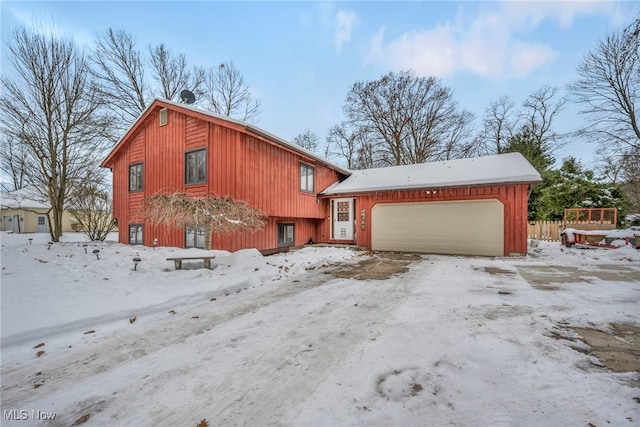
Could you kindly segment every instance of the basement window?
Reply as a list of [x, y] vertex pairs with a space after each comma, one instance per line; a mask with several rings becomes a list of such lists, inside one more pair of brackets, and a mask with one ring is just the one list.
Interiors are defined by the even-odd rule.
[[294, 245], [294, 224], [278, 224], [278, 247], [289, 247]]
[[129, 245], [143, 245], [143, 224], [129, 224]]
[[185, 228], [185, 248], [198, 248], [205, 249], [205, 225], [201, 225], [196, 227], [189, 226]]

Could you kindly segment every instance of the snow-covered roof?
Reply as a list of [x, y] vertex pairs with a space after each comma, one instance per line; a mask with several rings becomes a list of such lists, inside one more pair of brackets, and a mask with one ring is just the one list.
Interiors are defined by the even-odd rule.
[[352, 175], [341, 182], [333, 185], [324, 190], [322, 194], [328, 195], [404, 189], [446, 187], [491, 184], [522, 183], [537, 183], [542, 181], [540, 173], [518, 152], [504, 154], [401, 166], [397, 166], [353, 171]]
[[33, 187], [26, 187], [21, 189], [8, 192], [4, 192], [0, 193], [0, 206], [4, 209], [50, 209], [50, 203]]

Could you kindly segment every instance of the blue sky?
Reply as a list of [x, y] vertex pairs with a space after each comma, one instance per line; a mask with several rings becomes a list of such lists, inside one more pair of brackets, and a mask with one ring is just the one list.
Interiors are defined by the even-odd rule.
[[[244, 75], [253, 93], [263, 104], [258, 126], [289, 140], [309, 127], [324, 140], [329, 127], [343, 119], [342, 108], [348, 89], [357, 81], [376, 79], [388, 72], [411, 69], [421, 75], [438, 77], [453, 90], [460, 105], [475, 114], [478, 129], [486, 105], [506, 94], [520, 104], [528, 94], [547, 84], [563, 88], [575, 75], [576, 68], [584, 54], [609, 32], [624, 27], [640, 10], [640, 4], [633, 2], [549, 2], [204, 2], [90, 2], [21, 2], [1, 1], [2, 40], [15, 25], [29, 25], [33, 17], [53, 21], [62, 32], [73, 37], [79, 44], [90, 47], [96, 33], [111, 27], [125, 29], [133, 34], [142, 48], [163, 42], [173, 51], [185, 53], [191, 64], [210, 66], [231, 59]], [[595, 147], [583, 141], [574, 140], [558, 153], [558, 158], [573, 154], [587, 163], [591, 162]], [[558, 131], [569, 131], [579, 126], [582, 119], [571, 105], [558, 120]], [[6, 48], [2, 44], [2, 68], [6, 66]]]

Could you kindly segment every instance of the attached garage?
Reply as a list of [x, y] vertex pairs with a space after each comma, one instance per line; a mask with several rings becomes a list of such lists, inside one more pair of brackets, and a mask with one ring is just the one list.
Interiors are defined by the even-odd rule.
[[[398, 251], [460, 255], [507, 256], [527, 253], [527, 215], [528, 197], [532, 186], [542, 181], [538, 172], [519, 152], [499, 155], [353, 171], [349, 177], [323, 191], [322, 196], [330, 199], [333, 204], [343, 200], [352, 200], [353, 208], [348, 225], [353, 228], [354, 243], [379, 251]], [[332, 224], [341, 219], [331, 212], [329, 218]]]
[[371, 231], [372, 250], [418, 252], [440, 254], [502, 256], [504, 252], [504, 205], [496, 199], [476, 200], [441, 202], [380, 203], [372, 206]]

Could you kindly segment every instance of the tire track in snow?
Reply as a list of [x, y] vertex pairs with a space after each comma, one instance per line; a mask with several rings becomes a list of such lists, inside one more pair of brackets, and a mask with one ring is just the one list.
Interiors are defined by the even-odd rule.
[[[62, 395], [76, 395], [78, 404], [68, 408], [56, 408], [68, 416], [57, 419], [54, 425], [71, 423], [80, 415], [87, 402], [102, 402], [100, 410], [118, 420], [127, 405], [138, 400], [132, 393], [153, 393], [165, 388], [165, 384], [180, 383], [191, 367], [182, 367], [179, 360], [172, 361], [176, 368], [147, 375], [132, 375], [129, 383], [96, 387], [96, 382], [105, 382], [104, 377], [134, 367], [145, 373], [144, 367], [166, 362], [178, 350], [177, 345], [196, 340], [217, 350], [216, 357], [235, 357], [240, 363], [233, 372], [215, 372], [216, 394], [211, 396], [211, 387], [194, 382], [205, 391], [191, 412], [187, 409], [176, 413], [175, 408], [156, 408], [142, 420], [154, 419], [153, 424], [167, 425], [184, 423], [186, 414], [204, 411], [219, 420], [235, 424], [262, 422], [266, 409], [277, 423], [291, 400], [299, 399], [321, 379], [321, 373], [344, 354], [353, 343], [363, 339], [375, 339], [381, 321], [407, 293], [406, 286], [399, 286], [396, 281], [363, 282], [351, 280], [336, 280], [329, 274], [314, 272], [299, 277], [305, 280], [298, 282], [293, 276], [276, 288], [244, 300], [243, 294], [233, 295], [215, 303], [206, 303], [185, 308], [182, 319], [177, 316], [158, 321], [156, 325], [105, 340], [85, 351], [50, 361], [43, 359], [40, 365], [41, 375], [35, 375], [34, 364], [3, 370], [2, 407], [9, 409], [17, 406], [45, 404], [49, 407]], [[309, 311], [309, 301], [321, 299], [327, 286], [344, 287], [344, 293], [327, 292], [341, 297]], [[275, 344], [268, 348], [243, 344], [251, 334], [268, 335]], [[235, 342], [225, 343], [216, 340], [219, 330], [224, 330], [223, 337], [230, 330], [242, 331]], [[251, 319], [253, 314], [268, 318], [273, 327], [267, 328]], [[268, 378], [273, 387], [251, 384], [257, 378]], [[206, 367], [207, 363], [215, 363], [217, 359], [207, 356], [198, 362]], [[101, 394], [86, 400], [87, 390], [99, 390]], [[288, 317], [281, 311], [290, 309], [293, 303], [295, 314]], [[34, 381], [43, 381], [45, 385], [34, 391]], [[137, 404], [130, 411], [139, 411], [141, 405]], [[197, 311], [201, 319], [190, 319]], [[269, 409], [255, 402], [267, 402]], [[339, 322], [326, 322], [335, 317]], [[352, 309], [346, 316], [341, 312]], [[130, 418], [119, 420], [130, 423]]]

